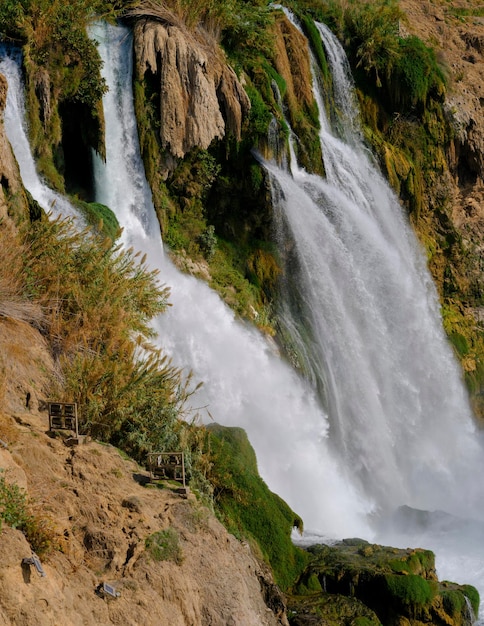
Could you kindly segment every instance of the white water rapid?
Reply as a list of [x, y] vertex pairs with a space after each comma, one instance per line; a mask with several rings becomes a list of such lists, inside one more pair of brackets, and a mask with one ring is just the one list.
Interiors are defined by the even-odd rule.
[[[483, 454], [456, 365], [441, 328], [437, 299], [421, 253], [397, 201], [374, 166], [355, 131], [344, 142], [331, 132], [322, 107], [321, 137], [328, 180], [306, 174], [293, 163], [291, 174], [272, 164], [265, 164], [273, 177], [281, 223], [280, 234], [293, 240], [298, 255], [291, 259], [299, 316], [292, 320], [290, 305], [284, 314], [295, 332], [305, 324], [304, 340], [299, 342], [311, 374], [307, 382], [281, 359], [261, 334], [238, 321], [217, 295], [203, 283], [178, 272], [166, 258], [139, 153], [131, 89], [131, 36], [127, 28], [97, 25], [92, 34], [99, 41], [109, 91], [104, 98], [107, 162], [96, 162], [97, 199], [114, 210], [123, 229], [123, 243], [147, 253], [150, 264], [160, 269], [161, 280], [171, 286], [171, 309], [155, 321], [160, 344], [172, 356], [175, 363], [193, 371], [195, 379], [205, 381], [195, 400], [206, 419], [245, 428], [257, 455], [260, 472], [270, 488], [286, 500], [318, 537], [339, 538], [349, 536], [437, 550], [439, 577], [476, 585], [484, 596]], [[5, 125], [23, 175], [31, 151], [19, 148], [23, 131], [22, 89], [3, 60], [0, 69], [9, 80], [9, 103], [18, 116], [6, 115]], [[39, 200], [46, 187], [41, 184], [30, 192]], [[446, 513], [419, 513], [416, 509]]]

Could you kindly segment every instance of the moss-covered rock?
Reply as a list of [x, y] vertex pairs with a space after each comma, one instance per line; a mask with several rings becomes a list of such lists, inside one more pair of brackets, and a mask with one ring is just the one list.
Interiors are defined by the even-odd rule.
[[[417, 626], [422, 623], [462, 626], [472, 623], [472, 613], [478, 611], [479, 597], [475, 587], [446, 582], [439, 583], [436, 575], [434, 554], [430, 550], [416, 549], [400, 549], [371, 544], [361, 539], [349, 539], [332, 546], [318, 545], [308, 549], [313, 558], [293, 589], [295, 595], [289, 602], [289, 607], [298, 615], [306, 610], [311, 615], [315, 612], [327, 618], [329, 622], [316, 622], [292, 621], [293, 624], [334, 623], [331, 616], [335, 603], [346, 607], [351, 606], [350, 619], [339, 623], [354, 624], [356, 618], [375, 620], [368, 623], [381, 623], [389, 626], [405, 624]], [[345, 605], [342, 596], [352, 600], [357, 599], [361, 604]], [[315, 583], [315, 576], [319, 582], [320, 590]], [[373, 618], [368, 614], [368, 610], [373, 611]], [[332, 596], [339, 599], [328, 600]], [[306, 603], [303, 594], [308, 598]]]
[[214, 487], [214, 501], [218, 515], [228, 530], [240, 539], [248, 541], [260, 555], [272, 568], [276, 582], [284, 589], [290, 586], [301, 572], [309, 558], [309, 554], [297, 547], [291, 542], [291, 533], [294, 527], [302, 530], [302, 520], [280, 497], [270, 491], [258, 473], [256, 456], [244, 430], [240, 428], [226, 427], [215, 424], [208, 427], [210, 434], [211, 464], [210, 480]]

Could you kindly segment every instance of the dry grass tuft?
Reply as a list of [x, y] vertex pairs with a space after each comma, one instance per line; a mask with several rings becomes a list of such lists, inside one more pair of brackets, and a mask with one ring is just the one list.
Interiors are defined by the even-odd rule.
[[25, 249], [21, 243], [15, 230], [9, 226], [3, 226], [0, 231], [0, 317], [8, 318], [29, 323], [37, 328], [42, 327], [45, 321], [41, 305], [32, 301], [25, 293], [24, 257]]

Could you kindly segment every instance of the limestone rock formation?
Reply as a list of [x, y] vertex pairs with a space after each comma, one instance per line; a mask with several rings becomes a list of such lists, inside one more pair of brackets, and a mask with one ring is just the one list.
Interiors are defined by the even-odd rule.
[[[184, 156], [194, 147], [207, 148], [214, 139], [219, 139], [229, 132], [237, 139], [241, 138], [242, 123], [250, 108], [250, 102], [234, 71], [225, 63], [219, 48], [201, 32], [196, 36], [180, 25], [163, 23], [150, 18], [137, 19], [134, 29], [136, 68], [138, 78], [143, 78], [147, 71], [156, 80], [160, 96], [159, 114], [161, 143], [168, 156], [176, 159]], [[167, 170], [171, 168], [170, 159], [167, 159]]]

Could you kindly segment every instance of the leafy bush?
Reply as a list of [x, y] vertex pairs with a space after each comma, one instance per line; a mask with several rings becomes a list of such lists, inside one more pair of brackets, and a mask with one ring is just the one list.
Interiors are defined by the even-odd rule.
[[107, 239], [102, 245], [87, 232], [77, 233], [67, 222], [42, 220], [30, 225], [24, 235], [27, 244], [24, 270], [24, 280], [29, 293], [43, 306], [48, 326], [47, 331], [55, 357], [63, 374], [57, 393], [80, 404], [81, 426], [83, 431], [108, 440], [127, 422], [138, 423], [150, 406], [173, 421], [172, 414], [180, 408], [186, 396], [181, 372], [172, 366], [164, 356], [146, 342], [154, 333], [151, 323], [152, 317], [164, 311], [168, 305], [168, 289], [157, 282], [157, 272], [150, 271], [132, 250], [124, 250]]
[[18, 0], [3, 0], [0, 6], [0, 39], [7, 39], [12, 38], [17, 39], [21, 33], [21, 24], [24, 17], [24, 10], [23, 3]]
[[207, 260], [210, 260], [214, 255], [217, 244], [217, 239], [215, 235], [215, 228], [213, 225], [209, 225], [202, 233], [199, 237], [199, 244], [203, 254]]
[[44, 554], [57, 543], [56, 535], [51, 521], [44, 517], [39, 516], [33, 513], [24, 490], [19, 487], [16, 483], [7, 483], [4, 476], [0, 474], [0, 531], [2, 521], [7, 525], [22, 531], [33, 549], [39, 556]]
[[12, 528], [24, 528], [28, 517], [26, 496], [24, 491], [15, 483], [11, 484], [7, 483], [4, 476], [0, 475], [0, 519]]

